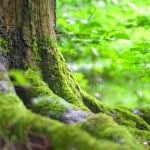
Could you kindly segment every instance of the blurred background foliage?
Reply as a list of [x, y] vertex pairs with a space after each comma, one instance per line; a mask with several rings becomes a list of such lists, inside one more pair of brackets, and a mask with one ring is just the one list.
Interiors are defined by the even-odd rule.
[[148, 105], [150, 102], [150, 0], [57, 0], [57, 25], [58, 47], [62, 52], [70, 68], [72, 69], [76, 79], [86, 91], [94, 95], [102, 101], [114, 105], [125, 105], [129, 107], [135, 107]]

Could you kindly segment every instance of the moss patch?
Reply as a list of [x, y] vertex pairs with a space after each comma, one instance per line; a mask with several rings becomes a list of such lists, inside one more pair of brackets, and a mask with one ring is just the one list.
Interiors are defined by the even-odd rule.
[[[139, 130], [135, 128], [131, 128], [127, 127], [127, 130], [131, 132], [136, 139], [138, 139], [138, 141], [142, 144], [144, 144], [144, 142], [149, 141], [150, 141], [150, 131], [147, 131]], [[147, 144], [147, 146], [148, 146], [148, 145]]]
[[[9, 93], [11, 94], [6, 94], [0, 93], [0, 107], [1, 105], [0, 114], [1, 114], [0, 117], [0, 124], [2, 128], [2, 125], [5, 129], [8, 125], [9, 128], [9, 122], [13, 123], [12, 124], [16, 121], [17, 121], [21, 114], [23, 116], [26, 112], [26, 110], [23, 104], [15, 94]], [[18, 113], [19, 112], [21, 113]]]
[[[41, 96], [48, 96], [52, 97], [51, 96], [56, 98], [57, 99], [58, 99], [58, 95], [57, 97], [49, 87], [48, 84], [43, 81], [41, 73], [37, 68], [31, 68], [33, 69], [28, 69], [25, 74], [27, 79], [28, 79], [31, 84], [30, 91], [29, 89], [28, 95], [28, 99], [30, 99], [34, 97], [35, 98]], [[68, 101], [68, 103], [71, 103], [74, 107], [78, 107], [79, 108], [87, 111], [87, 110], [89, 111], [87, 107], [85, 107], [83, 103], [78, 99], [74, 99], [76, 98], [71, 96], [70, 98], [69, 101], [68, 99], [66, 100], [65, 98], [65, 101]], [[69, 94], [72, 95], [71, 94], [69, 91], [69, 93], [68, 92], [68, 90], [63, 91], [61, 92], [66, 92], [69, 96]], [[62, 99], [60, 98], [59, 98], [60, 100]], [[53, 84], [55, 84], [54, 82]]]
[[123, 149], [143, 149], [143, 146], [138, 143], [138, 141], [134, 138], [133, 137], [124, 127], [118, 125], [113, 119], [113, 118], [105, 114], [96, 114], [98, 115], [94, 115], [88, 118], [87, 121], [86, 121], [81, 124], [81, 128], [87, 131], [92, 135], [98, 138], [112, 141], [116, 143], [117, 144], [121, 145]]
[[9, 51], [8, 48], [8, 43], [4, 38], [0, 37], [0, 52], [5, 53], [7, 53]]
[[28, 69], [25, 74], [26, 78], [30, 81], [31, 85], [31, 88], [29, 94], [32, 96], [30, 97], [45, 96], [49, 96], [53, 95], [53, 93], [45, 82], [43, 81], [41, 73], [37, 68], [35, 70], [35, 68], [33, 69]]
[[150, 127], [142, 118], [135, 114], [131, 112], [130, 112], [129, 108], [127, 111], [127, 109], [123, 107], [124, 108], [118, 107], [115, 108], [111, 111], [113, 112], [111, 112], [114, 117], [115, 120], [120, 124], [135, 128], [137, 128], [141, 130], [150, 130]]
[[[147, 122], [149, 121], [147, 121], [149, 118], [149, 109], [145, 109], [145, 115], [143, 112], [143, 115], [141, 116], [136, 114], [129, 109], [130, 108], [118, 106], [114, 107], [112, 107], [103, 103], [100, 101], [99, 101], [93, 97], [83, 92], [82, 92], [84, 104], [89, 108], [92, 112], [97, 113], [101, 112], [113, 117], [115, 121], [122, 125], [128, 126], [130, 127], [137, 128], [141, 130], [150, 130], [150, 127]], [[144, 108], [143, 111], [144, 112]], [[144, 119], [145, 117], [145, 121]]]
[[132, 112], [138, 115], [142, 118], [150, 125], [150, 108], [148, 105], [147, 107], [137, 108], [135, 108]]
[[34, 114], [26, 109], [23, 105], [21, 101], [19, 99], [15, 94], [10, 94], [6, 95], [1, 93], [0, 98], [0, 103], [1, 107], [0, 112], [1, 116], [0, 117], [0, 128], [3, 133], [6, 132], [10, 132], [12, 136], [10, 137], [9, 138], [9, 134], [5, 134], [5, 137], [3, 137], [3, 139], [7, 138], [8, 141], [14, 135], [18, 138], [19, 142], [24, 143], [26, 147], [27, 146], [30, 146], [36, 142], [31, 139], [35, 136], [40, 136], [41, 140], [47, 141], [48, 145], [48, 147], [53, 147], [54, 149], [61, 150], [69, 150], [74, 148], [80, 150], [88, 149], [99, 150], [107, 149], [111, 146], [112, 150], [116, 150], [121, 148], [120, 146], [112, 142], [110, 142], [106, 140], [98, 140], [79, 128], [75, 126], [65, 125], [57, 121], [50, 119]]
[[39, 113], [45, 116], [51, 117], [56, 119], [60, 119], [60, 118], [63, 114], [69, 110], [72, 110], [73, 108], [74, 107], [63, 99], [57, 96], [53, 95], [54, 96], [45, 97], [47, 96], [43, 97], [39, 97], [32, 100], [32, 104], [31, 108], [34, 112]]

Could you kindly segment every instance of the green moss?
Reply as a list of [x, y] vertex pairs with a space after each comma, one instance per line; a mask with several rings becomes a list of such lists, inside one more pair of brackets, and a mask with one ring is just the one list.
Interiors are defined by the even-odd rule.
[[[46, 80], [49, 86], [54, 92], [54, 93], [63, 98], [70, 103], [78, 107], [83, 110], [89, 111], [89, 110], [83, 103], [82, 98], [80, 94], [78, 84], [76, 84], [70, 72], [70, 70], [67, 70], [67, 68], [64, 62], [63, 63], [63, 59], [59, 54], [56, 54], [56, 58], [54, 58], [55, 59], [54, 62], [57, 60], [58, 63], [54, 64], [53, 68], [51, 65], [51, 62], [48, 63], [45, 69], [45, 70], [49, 70], [49, 72], [44, 72], [43, 74], [44, 78], [46, 75], [45, 82]], [[53, 59], [52, 57], [52, 60], [50, 61], [53, 61]]]
[[36, 62], [41, 61], [40, 52], [39, 46], [38, 45], [38, 41], [36, 37], [33, 37], [32, 40], [32, 47], [31, 48], [33, 52], [34, 58], [34, 59]]
[[136, 115], [138, 115], [142, 118], [150, 125], [150, 107], [148, 105], [147, 107], [143, 107], [138, 109], [140, 112], [140, 113]]
[[[76, 129], [76, 131], [74, 126], [65, 126], [60, 130], [62, 131], [58, 131], [54, 138], [57, 144], [56, 149], [61, 150], [68, 150], [72, 149], [85, 150], [85, 149], [90, 150], [100, 150], [109, 149], [111, 147], [112, 150], [119, 150], [121, 147], [114, 143], [106, 140], [98, 140], [91, 136], [87, 133], [79, 129]], [[62, 146], [65, 142], [65, 144], [62, 148]], [[62, 139], [64, 140], [59, 140]]]
[[53, 93], [45, 82], [43, 81], [42, 76], [39, 70], [37, 68], [35, 69], [28, 69], [25, 74], [26, 78], [29, 80], [31, 84], [31, 88], [29, 94], [32, 96], [30, 97], [45, 96], [49, 96], [54, 95]]
[[39, 39], [34, 39], [33, 46], [33, 52], [35, 56], [35, 58], [40, 57], [41, 59], [39, 63], [38, 61], [39, 67], [40, 67], [42, 71], [42, 75], [44, 80], [48, 85], [53, 92], [59, 96], [63, 98], [70, 103], [71, 103], [81, 108], [81, 109], [88, 110], [88, 108], [83, 104], [81, 94], [80, 96], [79, 88], [78, 84], [77, 84], [71, 74], [70, 70], [67, 68], [64, 60], [63, 57], [60, 52], [56, 47], [55, 41], [53, 41], [51, 37], [43, 37]]
[[[136, 135], [137, 139], [142, 138], [142, 133], [139, 129], [135, 132], [132, 131], [128, 132], [126, 128], [119, 126], [116, 122], [123, 125], [144, 130], [149, 130], [149, 126], [142, 118], [137, 115], [132, 113], [129, 109], [125, 109], [120, 107], [114, 108], [106, 105], [101, 102], [90, 96], [85, 94], [81, 94], [80, 87], [76, 84], [69, 70], [68, 72], [62, 58], [58, 52], [56, 56], [54, 51], [46, 51], [46, 58], [42, 61], [47, 61], [47, 64], [44, 63], [44, 71], [40, 72], [37, 68], [31, 68], [25, 73], [27, 78], [31, 82], [31, 87], [29, 92], [29, 96], [33, 101], [32, 109], [34, 111], [51, 118], [42, 117], [42, 116], [33, 113], [25, 108], [23, 104], [18, 97], [14, 94], [8, 94], [8, 95], [1, 93], [0, 98], [0, 107], [1, 105], [0, 114], [0, 127], [1, 131], [14, 128], [14, 133], [19, 137], [25, 137], [25, 133], [29, 130], [30, 131], [44, 134], [55, 149], [73, 149], [71, 148], [80, 149], [95, 149], [95, 150], [112, 148], [113, 149], [121, 149], [122, 147], [125, 149], [144, 149], [138, 142], [130, 133], [130, 132], [134, 135]], [[61, 115], [70, 109], [77, 109], [79, 108], [88, 111], [90, 110], [95, 113], [102, 112], [106, 114], [93, 115], [84, 122], [77, 126], [66, 125], [54, 120], [50, 118], [59, 119]], [[148, 132], [144, 131], [143, 134], [144, 140], [147, 140]], [[66, 99], [63, 99], [55, 95], [56, 94]], [[43, 80], [43, 79], [49, 83], [47, 85]], [[44, 48], [41, 44], [41, 48], [45, 49]], [[111, 118], [113, 117], [115, 121]], [[107, 116], [111, 115], [112, 117]], [[47, 76], [45, 79], [45, 75]], [[53, 90], [55, 93], [54, 95]]]
[[56, 119], [60, 119], [60, 118], [63, 114], [69, 110], [70, 110], [74, 109], [72, 105], [67, 102], [63, 99], [57, 96], [53, 95], [54, 96], [45, 97], [47, 96], [43, 97], [39, 97], [35, 99], [33, 99], [33, 103], [31, 107], [31, 109], [35, 112], [39, 113], [45, 116], [51, 117]]
[[31, 48], [34, 56], [34, 60], [39, 63], [41, 60], [41, 52], [46, 51], [50, 48], [54, 48], [55, 44], [56, 45], [54, 40], [49, 36], [45, 37], [44, 36], [39, 38], [38, 36], [38, 39], [35, 35], [33, 38], [32, 36], [32, 42], [31, 46], [32, 44]]
[[[84, 104], [93, 112], [95, 113], [102, 112], [108, 115], [113, 117], [115, 120], [117, 122], [122, 125], [125, 125], [130, 127], [137, 128], [143, 130], [150, 130], [150, 127], [147, 122], [143, 120], [144, 116], [146, 121], [147, 120], [149, 119], [149, 109], [145, 110], [145, 115], [141, 116], [137, 116], [139, 115], [133, 113], [129, 108], [125, 107], [118, 106], [114, 107], [112, 107], [101, 102], [89, 95], [85, 93], [82, 93], [83, 97]], [[144, 109], [143, 110], [144, 112]]]
[[31, 142], [33, 137], [38, 136], [43, 140], [47, 141], [48, 144], [54, 148], [58, 150], [69, 150], [74, 148], [80, 150], [89, 149], [96, 150], [100, 150], [107, 149], [111, 146], [112, 150], [119, 150], [121, 147], [114, 143], [106, 140], [98, 140], [93, 137], [84, 131], [75, 126], [65, 125], [57, 121], [37, 115], [27, 110], [19, 99], [15, 94], [10, 94], [6, 95], [1, 93], [0, 98], [0, 107], [1, 105], [0, 114], [0, 126], [1, 132], [6, 133], [7, 132], [8, 134], [2, 134], [0, 135], [6, 136], [2, 138], [7, 138], [7, 142], [9, 139], [9, 132], [13, 136], [15, 135], [18, 139], [18, 141], [26, 145], [24, 146], [28, 146], [27, 145], [26, 141]]
[[94, 97], [88, 94], [83, 91], [82, 90], [82, 95], [84, 104], [93, 112], [96, 113], [102, 112], [109, 113], [110, 112], [112, 108], [104, 103], [103, 103], [99, 100], [98, 100]]
[[149, 141], [150, 141], [150, 131], [146, 131], [140, 130], [136, 128], [127, 127], [127, 130], [131, 132], [129, 133], [133, 133], [131, 134], [142, 144], [144, 144], [144, 142]]
[[112, 141], [122, 146], [122, 149], [143, 149], [143, 146], [139, 144], [137, 140], [134, 138], [132, 136], [127, 130], [127, 129], [123, 127], [118, 125], [111, 117], [105, 114], [96, 114], [98, 115], [94, 115], [88, 118], [87, 121], [86, 121], [81, 124], [81, 128], [87, 131], [92, 135], [98, 138]]
[[45, 39], [46, 42], [47, 40], [47, 44], [52, 48], [54, 48], [56, 46], [56, 42], [51, 36], [47, 36]]
[[130, 112], [129, 108], [128, 110], [123, 108], [117, 107], [113, 109], [110, 114], [115, 117], [113, 118], [120, 124], [135, 128], [137, 128], [143, 130], [150, 130], [150, 126], [140, 117], [132, 112]]
[[5, 53], [7, 53], [9, 51], [8, 48], [8, 43], [4, 38], [0, 37], [0, 52]]
[[0, 126], [6, 127], [6, 124], [9, 128], [9, 122], [8, 124], [9, 120], [12, 124], [21, 116], [19, 115], [25, 115], [23, 114], [27, 111], [26, 110], [23, 104], [15, 94], [9, 93], [11, 94], [6, 94], [0, 93], [0, 107], [1, 105], [0, 110]]
[[34, 37], [32, 41], [32, 50], [34, 58], [35, 61], [39, 68], [41, 69], [43, 78], [53, 92], [57, 95], [63, 98], [70, 103], [75, 105], [78, 107], [79, 107], [84, 110], [89, 111], [89, 109], [83, 104], [82, 99], [82, 98], [78, 84], [75, 81], [70, 71], [67, 67], [66, 65], [63, 57], [59, 50], [57, 48], [55, 41], [49, 36], [45, 36], [41, 37]]
[[[77, 126], [75, 125], [65, 125], [59, 122], [49, 118], [47, 118], [34, 114], [26, 109], [23, 104], [18, 97], [14, 94], [4, 94], [0, 93], [0, 107], [1, 105], [0, 114], [0, 130], [8, 134], [2, 134], [6, 136], [14, 135], [22, 141], [25, 142], [27, 133], [32, 131], [33, 135], [37, 133], [37, 134], [44, 135], [48, 141], [55, 149], [67, 150], [74, 148], [81, 150], [88, 149], [92, 149], [99, 150], [108, 149], [111, 147], [112, 150], [123, 149], [121, 148], [128, 149], [144, 149], [132, 136], [125, 128], [120, 126], [114, 122], [112, 118], [107, 115], [103, 114], [99, 114], [91, 116], [84, 122]], [[59, 113], [54, 115], [51, 111], [50, 113], [56, 118], [67, 109], [71, 107], [63, 100], [57, 99], [54, 97], [50, 100], [45, 101], [44, 97], [39, 100], [39, 107], [43, 110], [41, 103], [45, 102], [44, 108], [43, 112], [46, 113], [45, 109], [49, 110], [53, 110]], [[145, 134], [145, 132], [137, 131], [132, 135], [138, 135], [135, 137], [143, 137], [139, 134]], [[32, 136], [28, 136], [28, 140], [31, 140]], [[48, 102], [51, 105], [47, 105]], [[147, 138], [149, 135], [147, 132]], [[91, 133], [89, 134], [85, 132]], [[145, 138], [144, 140], [148, 139]]]
[[30, 81], [31, 85], [30, 91], [28, 93], [30, 99], [32, 99], [29, 108], [33, 110], [35, 112], [41, 114], [45, 116], [51, 117], [56, 119], [60, 119], [60, 118], [63, 114], [64, 113], [70, 110], [78, 110], [81, 108], [73, 104], [68, 103], [67, 101], [62, 98], [61, 98], [56, 95], [50, 90], [48, 86], [42, 79], [40, 72], [33, 70], [35, 69], [30, 69], [26, 72], [26, 76], [29, 81]]

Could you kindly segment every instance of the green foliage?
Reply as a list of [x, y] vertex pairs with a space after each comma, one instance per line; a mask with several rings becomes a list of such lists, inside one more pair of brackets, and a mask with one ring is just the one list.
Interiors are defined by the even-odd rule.
[[76, 79], [80, 84], [81, 87], [85, 89], [88, 89], [88, 80], [86, 79], [85, 78], [83, 73], [77, 72], [74, 74], [75, 81]]
[[149, 38], [150, 30], [149, 8], [150, 2], [147, 0], [131, 0], [133, 1], [127, 0], [122, 1], [120, 0], [91, 0], [93, 1], [85, 0], [76, 1], [72, 0], [59, 0], [57, 6], [57, 30], [59, 45], [58, 45], [69, 65], [75, 73], [76, 79], [81, 85], [85, 89], [103, 101], [114, 104], [120, 104], [127, 105], [131, 107], [148, 105], [150, 98], [150, 41], [150, 36]]

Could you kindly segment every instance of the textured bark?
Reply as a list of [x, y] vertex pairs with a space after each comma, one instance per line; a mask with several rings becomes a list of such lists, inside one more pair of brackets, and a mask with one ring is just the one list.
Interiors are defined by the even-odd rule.
[[33, 53], [31, 49], [32, 49], [32, 44], [33, 40], [36, 36], [41, 37], [50, 35], [53, 39], [54, 40], [56, 40], [56, 37], [54, 29], [55, 23], [55, 1], [53, 0], [44, 0], [46, 1], [39, 0], [35, 1], [25, 0], [1, 0], [0, 3], [0, 14], [1, 12], [0, 21], [0, 35], [9, 41], [9, 50], [10, 48], [9, 57], [12, 59], [9, 59], [9, 66], [12, 67], [19, 68], [17, 67], [23, 68], [26, 62], [30, 63], [34, 63]]
[[14, 67], [19, 68], [23, 66], [23, 64], [25, 57], [25, 53], [26, 45], [22, 37], [22, 27], [21, 29], [22, 23], [21, 19], [22, 15], [21, 14], [22, 10], [22, 1], [16, 0], [1, 0], [0, 3], [0, 15], [1, 13], [0, 20], [0, 33], [1, 37], [5, 38], [9, 43], [9, 53], [7, 53], [7, 58], [8, 64], [10, 67]]
[[77, 102], [82, 100], [81, 92], [79, 86], [75, 82], [70, 71], [67, 67], [63, 58], [63, 57], [57, 48], [56, 40], [55, 25], [55, 0], [44, 0], [46, 1], [40, 0], [33, 1], [27, 0], [1, 0], [1, 12], [3, 12], [1, 18], [1, 23], [0, 32], [3, 37], [9, 42], [9, 53], [7, 54], [7, 58], [9, 63], [9, 67], [20, 68], [24, 68], [28, 66], [40, 67], [42, 72], [44, 81], [47, 82], [50, 87], [55, 93], [69, 101], [73, 103], [77, 103]]

